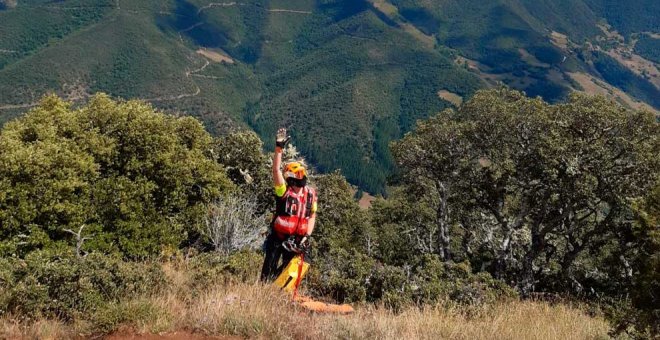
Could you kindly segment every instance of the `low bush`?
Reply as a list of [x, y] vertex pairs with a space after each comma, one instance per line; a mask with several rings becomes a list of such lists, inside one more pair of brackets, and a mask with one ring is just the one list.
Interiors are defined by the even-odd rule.
[[121, 327], [130, 327], [134, 329], [140, 329], [147, 328], [148, 332], [157, 333], [167, 330], [172, 316], [164, 309], [156, 305], [151, 301], [143, 299], [124, 301], [118, 303], [112, 303], [102, 307], [92, 314], [86, 321], [89, 322], [90, 333], [101, 334], [107, 334], [117, 330]]
[[27, 318], [50, 317], [69, 320], [83, 313], [93, 313], [107, 304], [148, 293], [156, 293], [167, 285], [167, 280], [159, 265], [151, 263], [124, 262], [120, 258], [93, 252], [83, 258], [78, 258], [71, 253], [56, 253], [44, 251], [37, 251], [31, 253], [23, 259], [9, 258], [0, 260], [0, 311]]
[[391, 309], [398, 310], [407, 305], [421, 305], [446, 302], [463, 305], [480, 305], [493, 303], [499, 300], [513, 298], [517, 296], [514, 290], [505, 284], [492, 278], [488, 273], [473, 274], [469, 264], [463, 263], [458, 264], [442, 262], [437, 255], [423, 255], [418, 262], [403, 266], [384, 265], [365, 255], [356, 252], [351, 253], [338, 249], [333, 251], [317, 263], [308, 276], [307, 285], [312, 294], [331, 297], [341, 302], [380, 302]]
[[242, 251], [229, 255], [225, 255], [216, 252], [208, 253], [204, 253], [194, 257], [188, 262], [187, 269], [190, 276], [190, 286], [193, 292], [207, 289], [208, 287], [220, 284], [224, 284], [244, 282], [255, 282], [262, 264], [263, 258], [259, 253], [252, 251]]

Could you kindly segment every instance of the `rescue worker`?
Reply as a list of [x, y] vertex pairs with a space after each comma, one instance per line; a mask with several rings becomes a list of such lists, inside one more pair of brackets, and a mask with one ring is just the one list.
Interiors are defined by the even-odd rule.
[[[296, 254], [304, 252], [305, 262], [309, 262], [310, 236], [314, 230], [317, 206], [317, 196], [315, 190], [307, 185], [307, 172], [303, 164], [299, 162], [292, 162], [285, 165], [283, 173], [280, 169], [283, 150], [291, 139], [287, 135], [286, 129], [281, 128], [277, 131], [275, 152], [273, 157], [272, 170], [276, 200], [276, 210], [270, 227], [270, 231], [264, 243], [265, 259], [262, 267], [261, 280], [265, 282], [275, 279]], [[283, 264], [278, 264], [281, 258]]]

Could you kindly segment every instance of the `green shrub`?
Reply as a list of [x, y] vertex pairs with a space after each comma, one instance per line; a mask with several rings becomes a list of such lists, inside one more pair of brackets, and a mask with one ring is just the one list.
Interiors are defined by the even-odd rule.
[[516, 297], [515, 291], [505, 284], [492, 278], [488, 273], [473, 274], [469, 265], [465, 263], [442, 262], [437, 255], [423, 255], [418, 262], [402, 266], [383, 265], [366, 255], [355, 252], [350, 253], [342, 249], [334, 249], [315, 264], [307, 278], [307, 285], [313, 294], [331, 297], [341, 302], [382, 302], [387, 307], [397, 310], [404, 306], [412, 304], [420, 305], [441, 303], [447, 301], [464, 305], [477, 305], [493, 303], [498, 300]]
[[242, 251], [229, 255], [229, 256], [214, 252], [201, 254], [192, 258], [188, 264], [187, 270], [191, 273], [191, 286], [194, 292], [196, 292], [220, 283], [225, 284], [241, 282], [252, 282], [256, 281], [264, 258], [256, 252], [252, 251]]
[[93, 97], [86, 106], [76, 109], [56, 96], [45, 97], [39, 105], [23, 116], [4, 125], [0, 133], [0, 236], [4, 244], [0, 249], [5, 254], [23, 255], [35, 249], [54, 248], [74, 245], [75, 239], [68, 230], [78, 231], [84, 224], [83, 237], [94, 235], [83, 244], [83, 251], [120, 252], [130, 258], [144, 258], [157, 255], [165, 246], [178, 247], [194, 230], [195, 223], [205, 211], [204, 206], [229, 191], [233, 186], [212, 153], [213, 139], [200, 123], [191, 117], [174, 117], [157, 112], [151, 105], [136, 101], [118, 102], [100, 94]]
[[31, 253], [24, 259], [11, 258], [0, 261], [0, 278], [2, 286], [0, 292], [0, 310], [14, 314], [29, 317], [43, 316], [70, 319], [81, 313], [94, 312], [106, 304], [139, 295], [156, 292], [167, 285], [167, 280], [159, 265], [146, 263], [125, 262], [116, 257], [93, 253], [84, 258], [77, 258], [72, 254], [37, 251]]
[[[162, 318], [167, 320], [171, 320], [171, 315], [167, 315], [167, 311], [146, 300], [130, 300], [117, 303], [111, 303], [103, 306], [91, 315], [87, 321], [91, 324], [90, 330], [95, 334], [107, 334], [116, 330], [121, 326], [131, 326], [139, 329], [142, 325], [160, 326], [164, 326], [157, 321]], [[155, 333], [165, 330], [166, 329], [149, 329]]]

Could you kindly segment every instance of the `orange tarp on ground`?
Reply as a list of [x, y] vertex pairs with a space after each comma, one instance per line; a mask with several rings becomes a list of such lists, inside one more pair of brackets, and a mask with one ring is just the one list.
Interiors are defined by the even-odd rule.
[[338, 305], [334, 304], [330, 304], [314, 300], [308, 297], [302, 296], [297, 296], [295, 300], [298, 303], [303, 307], [311, 311], [322, 313], [330, 313], [349, 314], [354, 312], [354, 309], [350, 305], [346, 304]]

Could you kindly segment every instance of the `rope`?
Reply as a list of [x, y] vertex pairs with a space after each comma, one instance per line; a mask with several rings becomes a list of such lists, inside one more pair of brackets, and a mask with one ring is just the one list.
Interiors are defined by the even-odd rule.
[[292, 296], [292, 301], [295, 301], [297, 294], [298, 288], [300, 284], [302, 276], [302, 271], [304, 263], [304, 252], [300, 254], [300, 259], [298, 267], [298, 272], [296, 280], [294, 287], [293, 298]]

